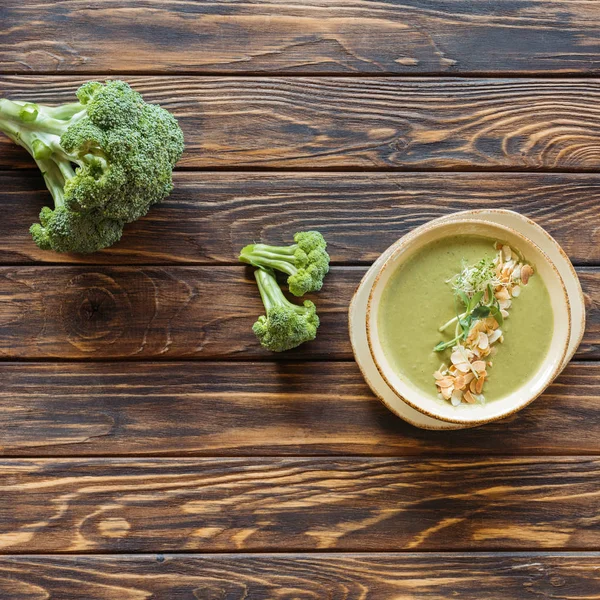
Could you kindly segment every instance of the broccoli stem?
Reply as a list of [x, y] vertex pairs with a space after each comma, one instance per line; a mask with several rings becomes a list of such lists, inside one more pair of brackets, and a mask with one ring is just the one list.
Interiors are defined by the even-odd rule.
[[280, 306], [286, 306], [291, 309], [300, 314], [306, 312], [305, 306], [300, 306], [288, 301], [284, 295], [278, 283], [274, 274], [270, 269], [258, 268], [255, 272], [255, 278], [257, 282], [260, 294], [267, 313], [273, 308]]
[[297, 244], [285, 247], [278, 247], [261, 244], [254, 244], [243, 248], [240, 255], [240, 260], [256, 266], [275, 269], [283, 272], [289, 275], [294, 275], [299, 271], [295, 264], [295, 253], [298, 248]]
[[35, 159], [38, 166], [43, 176], [48, 189], [53, 198], [56, 209], [64, 205], [64, 188], [65, 178], [57, 164], [52, 159]]
[[30, 103], [0, 99], [0, 130], [16, 143], [26, 149], [36, 162], [42, 173], [57, 208], [64, 205], [64, 183], [75, 175], [72, 163], [81, 165], [81, 161], [65, 153], [60, 144], [60, 138], [70, 125], [84, 116], [86, 112], [82, 104], [75, 103], [54, 107], [48, 107]]
[[[28, 130], [53, 134], [59, 137], [64, 133], [69, 126], [86, 116], [86, 110], [84, 106], [79, 104], [72, 104], [56, 107], [49, 107], [37, 104], [0, 99], [0, 129], [5, 124], [12, 124], [21, 131]], [[79, 111], [74, 107], [79, 106]], [[57, 114], [62, 118], [57, 118]]]

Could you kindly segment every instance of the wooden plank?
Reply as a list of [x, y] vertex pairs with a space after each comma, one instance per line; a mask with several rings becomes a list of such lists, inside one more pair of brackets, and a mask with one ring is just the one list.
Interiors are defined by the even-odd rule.
[[[229, 358], [290, 359], [309, 358], [348, 359], [352, 357], [347, 330], [347, 313], [349, 302], [365, 270], [361, 267], [334, 267], [322, 291], [310, 297], [317, 303], [322, 325], [316, 340], [284, 354], [270, 353], [260, 347], [251, 329], [253, 322], [264, 312], [251, 268], [239, 267], [0, 267], [0, 357], [6, 359], [26, 358], [97, 359], [200, 359]], [[580, 268], [579, 272], [589, 308], [586, 334], [577, 355], [581, 358], [600, 358], [600, 313], [596, 301], [600, 286], [600, 270]]]
[[[363, 267], [334, 267], [322, 291], [310, 297], [316, 302], [322, 325], [316, 340], [286, 353], [272, 353], [261, 349], [250, 327], [264, 311], [251, 269], [244, 267], [0, 267], [0, 357], [4, 359], [58, 358], [63, 359], [205, 359], [352, 359], [347, 329], [347, 311], [350, 300], [365, 271]], [[597, 300], [600, 292], [600, 270], [580, 267], [579, 271], [588, 307], [587, 330], [577, 358], [600, 358], [600, 312]]]
[[324, 0], [301, 1], [291, 4], [281, 0], [194, 2], [145, 1], [61, 2], [54, 0], [26, 0], [2, 4], [0, 21], [5, 24], [0, 35], [0, 70], [19, 72], [208, 72], [257, 72], [268, 71], [350, 73], [450, 73], [495, 72], [585, 73], [598, 71], [600, 51], [600, 16], [594, 2], [527, 0], [472, 2], [468, 0], [415, 0], [379, 2], [360, 0], [333, 4]]
[[289, 244], [295, 231], [316, 228], [325, 234], [333, 261], [358, 264], [373, 262], [384, 249], [413, 228], [439, 216], [462, 210], [483, 208], [516, 210], [535, 220], [554, 236], [576, 264], [600, 264], [600, 176], [595, 174], [401, 173], [257, 173], [179, 172], [175, 174], [175, 191], [165, 202], [153, 208], [145, 218], [126, 227], [122, 241], [104, 252], [80, 256], [40, 251], [30, 238], [29, 225], [37, 220], [40, 208], [51, 199], [40, 176], [22, 173], [1, 172], [0, 177], [0, 201], [3, 207], [3, 217], [0, 221], [0, 263], [64, 262], [94, 263], [207, 264], [235, 262], [241, 246], [254, 240], [278, 245]]
[[596, 553], [435, 553], [318, 555], [310, 554], [276, 555], [216, 555], [34, 556], [0, 556], [0, 592], [13, 599], [68, 598], [72, 600], [139, 600], [149, 598], [176, 600], [193, 599], [229, 599], [262, 600], [275, 597], [368, 600], [391, 598], [406, 600], [443, 600], [453, 597], [469, 600], [495, 598], [499, 589], [506, 600], [521, 600], [525, 597], [584, 600], [595, 597], [600, 581], [600, 556]]
[[[179, 117], [188, 146], [179, 167], [350, 168], [449, 169], [538, 169], [599, 170], [600, 166], [600, 108], [599, 80], [471, 79], [407, 79], [200, 77], [130, 77], [126, 78], [150, 101], [159, 103]], [[89, 77], [12, 76], [0, 78], [0, 96], [52, 103], [73, 102], [75, 89]], [[33, 166], [30, 158], [5, 137], [0, 135], [0, 167]]]
[[454, 433], [418, 430], [392, 415], [371, 393], [354, 363], [251, 363], [242, 368], [236, 363], [151, 363], [64, 363], [0, 364], [0, 451], [3, 456], [168, 456], [367, 455], [399, 456], [414, 455], [519, 455], [600, 454], [600, 376], [596, 363], [572, 363], [546, 393], [531, 406], [503, 422]]
[[596, 515], [600, 509], [597, 481], [600, 474], [600, 457], [496, 458], [461, 459], [370, 458], [94, 459], [13, 459], [0, 461], [0, 489], [3, 499], [0, 541], [2, 553], [106, 551], [110, 552], [231, 551], [352, 551], [534, 549], [592, 550], [598, 547], [600, 536]]

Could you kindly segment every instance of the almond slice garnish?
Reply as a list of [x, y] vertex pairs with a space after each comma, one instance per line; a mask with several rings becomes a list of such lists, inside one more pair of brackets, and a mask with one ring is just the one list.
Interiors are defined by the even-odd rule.
[[475, 371], [479, 372], [484, 371], [486, 366], [484, 361], [478, 360], [480, 361], [475, 361], [472, 365], [475, 370]]
[[500, 300], [498, 304], [499, 304], [500, 309], [502, 309], [506, 310], [510, 308], [512, 304], [511, 300], [507, 299], [508, 300]]
[[489, 344], [493, 344], [494, 343], [502, 336], [502, 330], [498, 328], [490, 334], [488, 338], [489, 342]]
[[451, 402], [453, 406], [458, 406], [462, 401], [463, 392], [459, 390], [456, 389], [452, 392], [451, 397]]
[[521, 288], [517, 285], [512, 288], [512, 296], [515, 298], [519, 297], [519, 296], [521, 292]]
[[502, 245], [502, 254], [505, 261], [510, 261], [512, 256], [512, 252], [510, 246], [506, 245]]
[[454, 383], [452, 379], [448, 377], [443, 378], [443, 379], [436, 381], [436, 385], [441, 388], [446, 388], [451, 387], [455, 384]]
[[454, 386], [455, 384], [455, 389], [461, 390], [465, 387], [466, 383], [465, 384], [465, 379], [463, 375], [458, 375], [455, 379]]
[[483, 332], [480, 332], [479, 335], [478, 343], [478, 347], [482, 350], [486, 350], [489, 346], [489, 339], [487, 335]]
[[534, 272], [532, 267], [530, 265], [526, 264], [521, 269], [521, 280], [524, 285], [527, 285], [529, 279]]
[[510, 299], [510, 295], [507, 289], [503, 287], [494, 294], [497, 300], [508, 300]]
[[449, 400], [452, 395], [453, 390], [453, 386], [449, 387], [441, 388], [441, 393], [444, 399]]
[[469, 404], [471, 404], [475, 403], [475, 399], [472, 394], [468, 389], [463, 395], [463, 400]]
[[463, 377], [465, 384], [466, 385], [470, 383], [475, 377], [473, 373], [471, 372], [467, 373], [463, 376]]
[[481, 394], [485, 380], [485, 377], [481, 376], [479, 380], [475, 380], [476, 382], [475, 391], [477, 394]]
[[465, 358], [462, 353], [458, 350], [455, 351], [451, 353], [451, 362], [455, 365], [465, 362]]
[[457, 370], [463, 373], [466, 373], [470, 371], [471, 367], [470, 368], [470, 363], [466, 362], [461, 363], [456, 365]]

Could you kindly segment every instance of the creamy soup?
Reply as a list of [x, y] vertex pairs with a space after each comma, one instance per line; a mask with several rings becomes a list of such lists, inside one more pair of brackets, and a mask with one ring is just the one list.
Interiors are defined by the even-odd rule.
[[[466, 235], [446, 238], [427, 245], [412, 257], [393, 274], [382, 295], [379, 313], [378, 328], [383, 349], [391, 365], [398, 374], [432, 397], [438, 397], [433, 374], [444, 363], [449, 366], [451, 350], [434, 353], [433, 349], [439, 342], [451, 340], [454, 335], [454, 327], [440, 334], [438, 328], [457, 314], [454, 292], [447, 281], [460, 272], [464, 262], [473, 264], [485, 257], [493, 258], [496, 254], [493, 239]], [[534, 275], [511, 304], [509, 317], [502, 324], [503, 342], [498, 344], [485, 384], [485, 400], [490, 401], [507, 395], [528, 381], [536, 372], [548, 351], [553, 331], [553, 314], [548, 291], [540, 276]]]

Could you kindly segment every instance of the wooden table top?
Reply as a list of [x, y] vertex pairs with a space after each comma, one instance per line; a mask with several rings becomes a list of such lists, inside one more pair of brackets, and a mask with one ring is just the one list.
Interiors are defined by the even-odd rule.
[[[40, 251], [27, 231], [49, 196], [28, 155], [4, 138], [0, 140], [0, 600], [306, 600], [599, 598], [600, 588], [600, 186], [600, 4], [592, 0], [375, 0], [133, 1], [12, 0], [0, 6], [0, 97], [65, 103], [85, 80], [118, 76], [177, 115], [188, 145], [176, 172], [174, 194], [127, 229], [120, 244], [85, 258]], [[347, 332], [347, 305], [367, 266], [392, 242], [416, 226], [443, 214], [479, 207], [507, 207], [535, 219], [560, 242], [575, 264], [585, 293], [588, 321], [583, 342], [570, 366], [537, 402], [503, 422], [459, 432], [423, 432], [397, 419], [374, 398], [353, 360]], [[238, 249], [256, 239], [284, 245], [298, 229], [320, 229], [330, 244], [333, 268], [318, 299], [322, 323], [317, 341], [277, 356], [260, 349], [250, 327], [263, 309], [250, 270], [236, 262]]]

